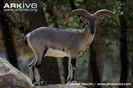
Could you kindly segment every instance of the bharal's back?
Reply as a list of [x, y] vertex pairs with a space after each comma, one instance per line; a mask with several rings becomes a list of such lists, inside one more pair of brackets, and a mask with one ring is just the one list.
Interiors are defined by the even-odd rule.
[[[73, 45], [75, 43], [72, 43], [78, 41], [81, 39], [77, 40], [78, 34], [80, 37], [78, 38], [81, 38], [81, 32], [79, 31], [73, 31], [69, 29], [70, 30], [66, 29], [55, 29], [57, 28], [53, 29], [52, 27], [52, 29], [45, 27], [41, 27], [31, 32], [31, 37], [30, 35], [31, 39], [31, 42], [41, 42], [36, 44], [40, 44], [37, 46], [45, 46], [43, 45], [50, 47], [48, 46], [55, 48], [71, 48], [72, 45], [74, 48], [75, 45]], [[64, 47], [65, 45], [66, 45], [66, 47]], [[67, 47], [67, 46], [71, 46], [69, 47]]]

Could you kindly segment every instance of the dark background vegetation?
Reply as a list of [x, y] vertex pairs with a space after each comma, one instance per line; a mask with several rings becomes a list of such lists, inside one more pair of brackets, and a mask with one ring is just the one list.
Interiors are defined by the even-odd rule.
[[[96, 11], [104, 8], [112, 11], [119, 15], [120, 21], [120, 27], [110, 18], [105, 17], [102, 22], [97, 25], [97, 32], [93, 43], [90, 48], [90, 50], [77, 60], [76, 79], [79, 82], [108, 82], [133, 83], [133, 26], [133, 1], [131, 0], [1, 0], [1, 8], [5, 2], [23, 2], [21, 1], [28, 2], [33, 2], [38, 3], [38, 12], [26, 12], [16, 11], [4, 12], [2, 8], [0, 10], [0, 56], [8, 59], [10, 63], [23, 72], [28, 75], [27, 67], [29, 62], [33, 59], [33, 55], [31, 51], [24, 42], [24, 35], [29, 32], [41, 26], [44, 26], [60, 28], [75, 28], [79, 29], [84, 27], [83, 23], [78, 16], [73, 17], [65, 24], [62, 23], [62, 20], [73, 10], [78, 8], [82, 8], [87, 10], [92, 13], [96, 12]], [[52, 57], [46, 57], [42, 62], [40, 70], [42, 78], [45, 80], [45, 84], [65, 83], [66, 78], [67, 74], [67, 58], [61, 59], [60, 58], [56, 59]], [[126, 88], [125, 86], [118, 86], [121, 88]], [[95, 86], [95, 88], [102, 88], [99, 86]], [[116, 86], [110, 88], [118, 88]], [[133, 88], [129, 86], [127, 88]]]

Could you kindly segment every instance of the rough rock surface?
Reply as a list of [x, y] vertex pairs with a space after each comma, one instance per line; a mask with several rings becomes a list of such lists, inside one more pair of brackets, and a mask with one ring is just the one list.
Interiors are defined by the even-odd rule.
[[33, 88], [33, 85], [30, 79], [25, 75], [18, 70], [10, 64], [7, 60], [0, 57], [0, 88]]

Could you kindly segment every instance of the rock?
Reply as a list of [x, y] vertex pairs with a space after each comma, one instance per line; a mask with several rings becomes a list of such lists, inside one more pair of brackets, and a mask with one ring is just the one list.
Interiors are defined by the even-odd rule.
[[0, 57], [0, 88], [33, 88], [33, 85], [30, 79], [25, 75], [18, 70], [10, 64], [7, 60]]

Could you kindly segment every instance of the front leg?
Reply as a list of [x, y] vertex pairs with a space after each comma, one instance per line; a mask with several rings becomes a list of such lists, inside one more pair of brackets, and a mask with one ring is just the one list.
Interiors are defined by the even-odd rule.
[[67, 81], [70, 82], [75, 81], [75, 75], [76, 63], [76, 58], [71, 58], [73, 59], [69, 59], [68, 70], [69, 71], [68, 74]]
[[35, 82], [34, 73], [34, 67], [33, 66], [29, 66], [28, 68], [29, 72], [29, 76], [33, 84], [34, 80]]

